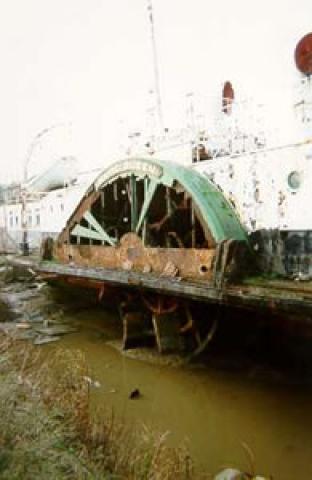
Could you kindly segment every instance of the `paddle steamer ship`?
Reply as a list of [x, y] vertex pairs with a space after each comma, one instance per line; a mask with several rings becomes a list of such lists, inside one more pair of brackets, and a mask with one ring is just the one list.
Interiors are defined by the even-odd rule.
[[[297, 97], [292, 106], [277, 106], [279, 115], [274, 115], [274, 109], [237, 100], [231, 82], [225, 82], [217, 114], [207, 119], [202, 113], [195, 115], [194, 104], [189, 109], [189, 123], [179, 131], [163, 130], [151, 136], [134, 136], [124, 158], [104, 169], [87, 188], [54, 242], [46, 238], [42, 249], [43, 261], [35, 268], [53, 281], [95, 289], [99, 299], [113, 291], [123, 291], [120, 305], [136, 302], [139, 295], [146, 308], [150, 310], [158, 344], [161, 350], [159, 319], [184, 306], [186, 322], [182, 329], [192, 331], [201, 345], [187, 301], [194, 300], [253, 308], [263, 307], [292, 316], [302, 311], [307, 322], [312, 304], [312, 287], [309, 281], [312, 271], [312, 217], [311, 202], [312, 166], [312, 34], [308, 34], [298, 43], [295, 53], [295, 61], [298, 71]], [[127, 338], [128, 324], [126, 319], [124, 337]], [[304, 288], [296, 280], [306, 280]], [[274, 117], [282, 119], [274, 126]]]

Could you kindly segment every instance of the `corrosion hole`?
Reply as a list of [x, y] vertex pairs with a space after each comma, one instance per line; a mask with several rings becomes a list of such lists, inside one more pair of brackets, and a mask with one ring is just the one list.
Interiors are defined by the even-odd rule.
[[203, 275], [209, 271], [207, 270], [209, 270], [207, 266], [203, 264], [204, 265], [200, 265], [199, 269], [199, 273], [202, 275]]

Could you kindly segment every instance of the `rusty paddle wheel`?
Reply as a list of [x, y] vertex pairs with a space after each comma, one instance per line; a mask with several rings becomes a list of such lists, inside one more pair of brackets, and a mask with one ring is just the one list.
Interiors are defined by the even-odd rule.
[[[99, 300], [113, 288], [118, 289], [124, 327], [124, 346], [126, 347], [131, 328], [130, 323], [134, 323], [135, 312], [142, 308], [148, 313], [158, 350], [163, 352], [162, 339], [162, 325], [170, 323], [175, 315], [180, 317], [176, 333], [193, 335], [196, 349], [201, 349], [205, 341], [200, 335], [186, 298], [182, 299], [171, 290], [171, 285], [186, 281], [209, 286], [216, 282], [220, 271], [219, 264], [224, 267], [224, 253], [228, 264], [229, 249], [220, 246], [246, 243], [246, 235], [231, 204], [226, 200], [221, 191], [206, 178], [193, 170], [174, 163], [145, 159], [127, 159], [113, 165], [104, 171], [91, 186], [70, 218], [54, 245], [53, 255], [59, 264], [71, 266], [78, 282], [97, 289]], [[107, 273], [105, 282], [91, 282], [83, 272], [86, 268]], [[131, 284], [134, 275], [136, 279], [135, 285]]]

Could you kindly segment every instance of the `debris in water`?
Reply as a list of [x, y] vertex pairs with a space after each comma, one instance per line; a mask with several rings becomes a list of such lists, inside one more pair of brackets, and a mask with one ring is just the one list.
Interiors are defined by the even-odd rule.
[[36, 333], [34, 331], [30, 330], [22, 330], [14, 332], [14, 339], [17, 340], [32, 340], [36, 335]]
[[295, 281], [311, 281], [312, 277], [311, 274], [305, 274], [301, 272], [297, 273], [299, 274], [294, 275], [294, 277], [293, 277]]
[[23, 322], [19, 322], [21, 323], [17, 323], [16, 326], [19, 329], [27, 329], [31, 328], [31, 325], [29, 323]]
[[39, 311], [31, 311], [33, 312], [28, 312], [28, 314], [29, 318], [34, 319], [32, 318], [42, 317]]
[[7, 334], [15, 330], [16, 328], [16, 323], [12, 322], [1, 322], [0, 325], [0, 330]]
[[58, 341], [62, 337], [54, 336], [40, 336], [36, 338], [33, 343], [35, 345], [41, 345]]
[[246, 478], [244, 474], [238, 470], [236, 469], [228, 468], [224, 470], [223, 470], [218, 474], [214, 477], [214, 480], [243, 480]]
[[139, 389], [137, 388], [133, 390], [132, 390], [129, 395], [129, 399], [137, 399], [141, 397], [141, 393]]
[[231, 468], [227, 468], [218, 473], [214, 478], [214, 480], [268, 480], [271, 478], [269, 477], [265, 477], [256, 475], [254, 476], [247, 473], [242, 472], [236, 469]]
[[91, 377], [87, 376], [86, 376], [81, 377], [92, 387], [96, 388], [100, 388], [101, 385], [100, 382], [96, 381], [97, 380], [92, 380]]
[[32, 312], [34, 313], [28, 313], [28, 321], [31, 323], [44, 323], [45, 319], [41, 314], [37, 312]]
[[35, 328], [37, 329], [35, 330], [41, 334], [53, 336], [54, 335], [62, 335], [71, 333], [75, 333], [78, 329], [65, 325], [57, 325], [55, 326], [39, 328]]
[[36, 272], [31, 268], [29, 267], [27, 270], [31, 275], [36, 276]]

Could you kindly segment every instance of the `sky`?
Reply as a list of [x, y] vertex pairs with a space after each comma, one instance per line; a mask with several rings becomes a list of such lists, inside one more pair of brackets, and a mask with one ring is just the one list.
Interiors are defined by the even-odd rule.
[[[119, 132], [134, 128], [140, 128], [143, 114], [150, 104], [150, 92], [153, 87], [153, 67], [149, 25], [146, 0], [0, 0], [0, 53], [1, 65], [0, 88], [0, 183], [21, 178], [24, 163], [29, 159], [29, 170], [43, 168], [53, 158], [65, 155], [76, 155], [82, 169], [105, 166], [120, 140]], [[153, 0], [155, 26], [165, 121], [174, 105], [178, 105], [188, 92], [195, 92], [210, 96], [220, 95], [223, 82], [230, 79], [237, 93], [242, 92], [265, 101], [272, 101], [275, 95], [285, 96], [298, 77], [293, 60], [294, 48], [302, 36], [311, 31], [312, 0], [217, 0]], [[46, 133], [36, 140], [37, 136], [46, 129]]]

